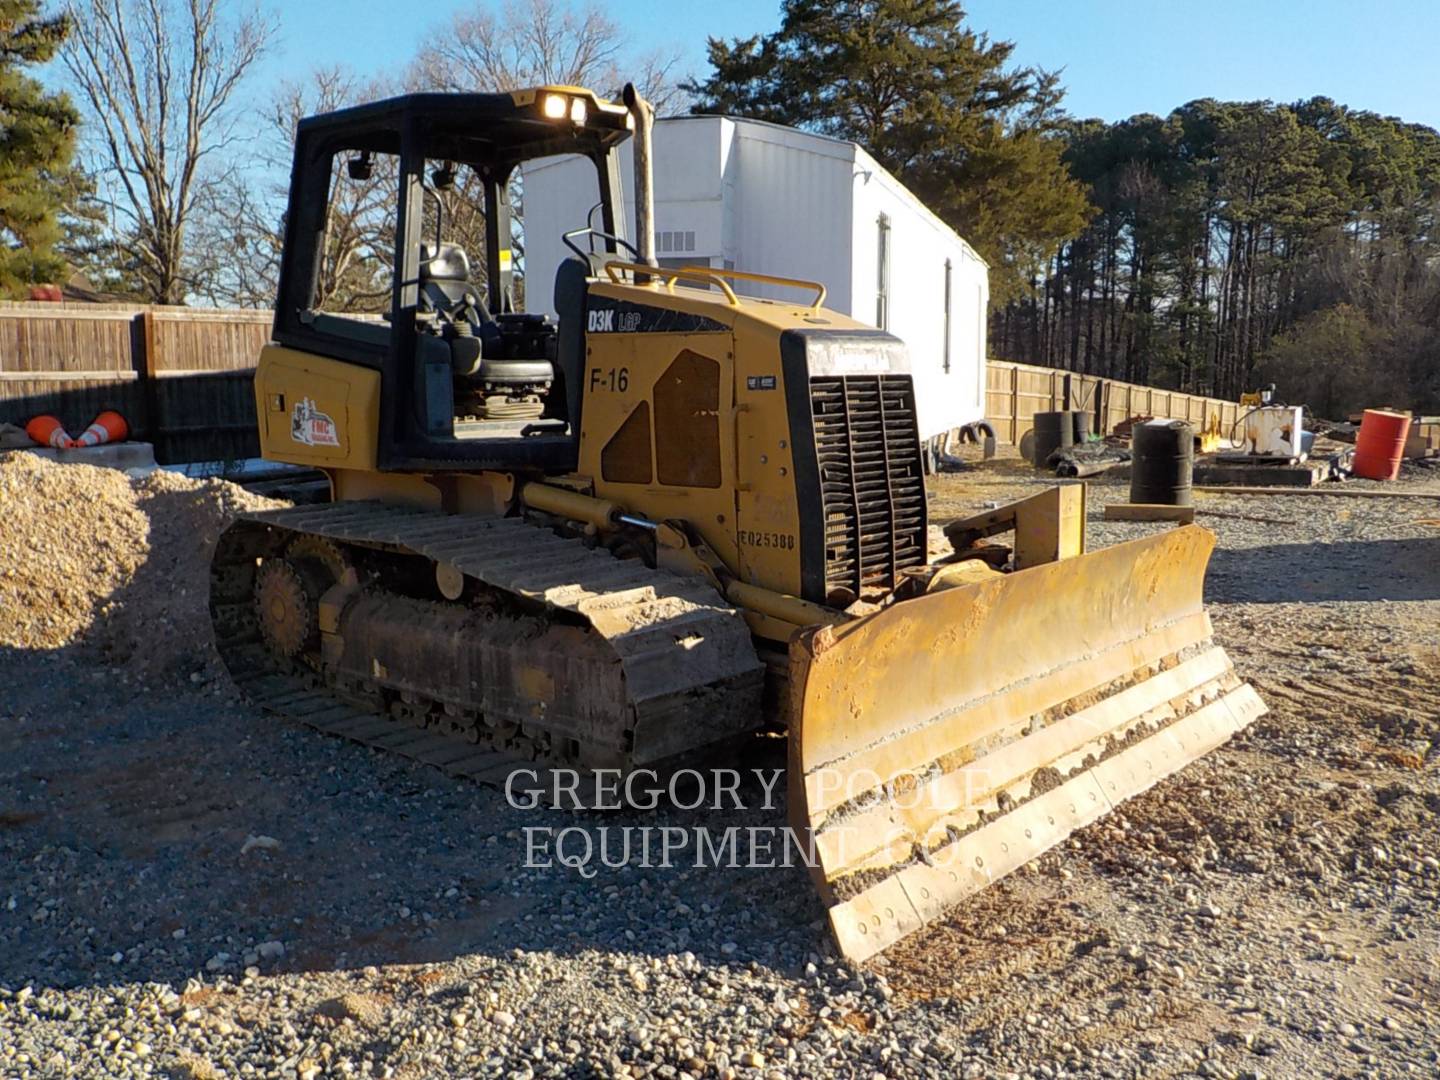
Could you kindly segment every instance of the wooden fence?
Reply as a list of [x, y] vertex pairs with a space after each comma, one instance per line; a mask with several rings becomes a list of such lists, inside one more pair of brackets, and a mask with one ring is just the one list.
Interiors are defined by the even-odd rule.
[[[127, 418], [136, 437], [153, 442], [161, 463], [244, 458], [259, 454], [251, 379], [259, 351], [270, 339], [272, 315], [269, 311], [10, 302], [0, 304], [0, 421], [21, 425], [38, 413], [55, 413], [71, 433], [78, 433], [103, 409], [115, 409]], [[987, 364], [987, 416], [1001, 440], [1016, 443], [1032, 425], [1034, 412], [1070, 408], [1091, 411], [1096, 431], [1109, 432], [1117, 423], [1136, 416], [1170, 417], [1202, 424], [1217, 413], [1224, 432], [1239, 418], [1237, 403], [994, 359]]]
[[1218, 414], [1223, 434], [1239, 419], [1240, 407], [1234, 402], [1111, 380], [1089, 375], [990, 359], [987, 364], [987, 390], [986, 415], [1001, 441], [1016, 443], [1032, 425], [1035, 412], [1074, 409], [1090, 412], [1094, 431], [1109, 433], [1118, 423], [1134, 417], [1172, 418], [1189, 421], [1199, 427]]
[[235, 459], [259, 455], [251, 378], [260, 349], [270, 338], [273, 314], [265, 310], [225, 311], [187, 308], [17, 302], [0, 304], [0, 421], [21, 425], [38, 413], [54, 413], [76, 435], [102, 410], [112, 408], [126, 417], [135, 438], [151, 441], [161, 463]]

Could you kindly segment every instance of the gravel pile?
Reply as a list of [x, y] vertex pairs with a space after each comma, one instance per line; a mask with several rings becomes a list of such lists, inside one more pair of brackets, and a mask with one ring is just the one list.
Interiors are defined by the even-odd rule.
[[196, 480], [159, 470], [137, 478], [116, 470], [76, 464], [58, 464], [24, 452], [0, 453], [0, 612], [0, 648], [58, 649], [83, 642], [129, 673], [144, 678], [186, 676], [208, 665], [207, 575], [210, 551], [221, 529], [235, 512], [282, 505], [220, 480]]
[[[338, 1077], [928, 1077], [939, 1078], [1433, 1076], [1440, 1072], [1440, 789], [1436, 687], [1440, 682], [1440, 534], [1412, 522], [1434, 514], [1434, 503], [1206, 496], [1220, 544], [1208, 584], [1218, 637], [1272, 710], [1237, 739], [1076, 836], [862, 969], [836, 959], [804, 870], [622, 865], [587, 878], [560, 865], [527, 867], [527, 826], [775, 826], [784, 808], [765, 810], [758, 784], [741, 789], [746, 810], [587, 814], [509, 807], [503, 795], [254, 713], [208, 671], [159, 692], [95, 663], [86, 648], [0, 648], [0, 952], [0, 1076]], [[1001, 465], [939, 480], [934, 520], [1036, 490], [1033, 475]], [[1091, 543], [1112, 543], [1167, 526], [1102, 522], [1103, 502], [1123, 498], [1123, 484], [1091, 485]], [[782, 767], [783, 745], [762, 739], [738, 767]]]

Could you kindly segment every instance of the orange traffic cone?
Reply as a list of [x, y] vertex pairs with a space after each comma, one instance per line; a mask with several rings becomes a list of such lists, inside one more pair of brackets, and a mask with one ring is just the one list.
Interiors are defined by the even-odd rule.
[[78, 439], [73, 440], [71, 445], [77, 447], [88, 447], [110, 442], [122, 441], [128, 436], [128, 424], [118, 412], [106, 411], [99, 414], [92, 423]]
[[69, 436], [58, 419], [49, 415], [40, 415], [30, 419], [25, 428], [26, 433], [37, 445], [56, 448], [67, 448], [75, 445], [75, 441]]

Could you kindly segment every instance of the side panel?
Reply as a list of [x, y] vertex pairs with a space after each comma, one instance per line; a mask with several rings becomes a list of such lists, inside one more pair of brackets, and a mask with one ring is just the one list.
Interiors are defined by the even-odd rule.
[[[733, 337], [729, 330], [699, 317], [632, 304], [592, 300], [589, 316], [593, 328], [586, 338], [580, 472], [594, 479], [596, 493], [655, 520], [678, 518], [688, 520], [727, 564], [735, 566]], [[665, 331], [661, 325], [692, 327], [699, 332]], [[628, 330], [604, 330], [608, 326], [636, 328]]]
[[[819, 602], [826, 600], [827, 530], [812, 410], [812, 377], [860, 376], [860, 382], [896, 377], [909, 382], [903, 343], [828, 309], [757, 300], [729, 303], [718, 290], [596, 283], [589, 291], [580, 472], [595, 482], [598, 493], [641, 515], [689, 520], [743, 582]], [[861, 474], [878, 460], [875, 447], [855, 445], [856, 458], [824, 479], [842, 497], [853, 479], [862, 481], [863, 499], [846, 501], [851, 518], [862, 510], [871, 526], [865, 538], [875, 551], [892, 542], [890, 499]], [[720, 388], [710, 399], [676, 392], [675, 364], [686, 352], [721, 363]], [[711, 427], [720, 450], [720, 468], [686, 452], [685, 439], [663, 438], [660, 424], [677, 419]], [[918, 474], [919, 449], [910, 435], [886, 440], [888, 458], [908, 453]], [[874, 416], [860, 416], [857, 438], [875, 440]], [[668, 483], [661, 469], [685, 473], [680, 483]], [[833, 443], [836, 418], [827, 413], [827, 435]], [[691, 376], [711, 370], [690, 361]], [[876, 518], [873, 497], [888, 500]], [[924, 535], [922, 505], [918, 533]]]
[[379, 421], [380, 373], [376, 370], [271, 344], [262, 350], [254, 381], [262, 457], [266, 459], [305, 465], [368, 470], [376, 468], [376, 440]]
[[[780, 335], [774, 326], [746, 320], [737, 325], [736, 396], [739, 457], [736, 505], [739, 575], [747, 582], [794, 595], [802, 595], [802, 553], [808, 536], [814, 533], [813, 556], [823, 564], [822, 533], [802, 520], [802, 507], [819, 508], [818, 491], [797, 491], [797, 482], [815, 473], [808, 406], [808, 381], [801, 349], [799, 368], [782, 362]], [[802, 416], [793, 416], [788, 405], [793, 398], [806, 405]]]

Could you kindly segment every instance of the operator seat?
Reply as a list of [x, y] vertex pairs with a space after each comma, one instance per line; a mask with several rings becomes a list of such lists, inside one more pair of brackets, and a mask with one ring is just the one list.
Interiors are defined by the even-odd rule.
[[554, 346], [546, 341], [553, 332], [543, 317], [514, 313], [492, 316], [477, 290], [470, 282], [470, 258], [459, 244], [420, 245], [419, 286], [419, 311], [441, 316], [438, 328], [449, 347], [457, 399], [491, 400], [488, 409], [507, 408], [490, 399], [532, 403], [547, 396], [555, 376], [550, 358]]
[[420, 244], [419, 285], [419, 306], [421, 311], [441, 313], [453, 319], [465, 316], [471, 323], [490, 322], [490, 317], [478, 292], [470, 283], [470, 261], [467, 254], [459, 244], [441, 243], [433, 247], [428, 244]]
[[492, 320], [478, 292], [469, 282], [470, 266], [468, 255], [459, 244], [442, 243], [434, 247], [421, 243], [420, 249], [418, 310], [422, 313], [439, 315], [443, 321], [440, 326], [449, 342], [453, 372], [459, 378], [477, 377], [481, 369], [484, 337], [493, 335]]
[[558, 317], [558, 330], [556, 375], [561, 393], [551, 397], [562, 399], [552, 405], [552, 409], [563, 404], [572, 431], [578, 432], [582, 400], [588, 280], [592, 275], [590, 265], [584, 260], [572, 256], [563, 260], [557, 268], [553, 298], [553, 305]]

